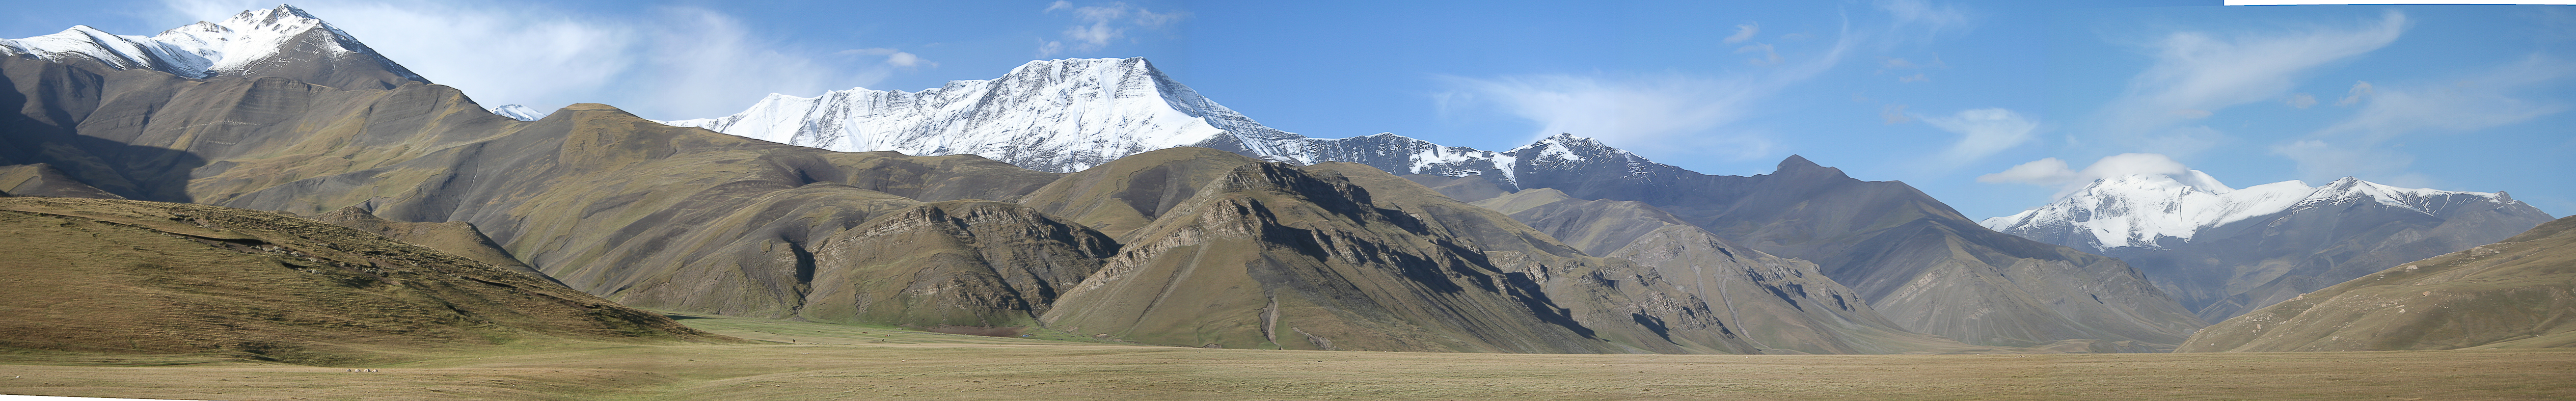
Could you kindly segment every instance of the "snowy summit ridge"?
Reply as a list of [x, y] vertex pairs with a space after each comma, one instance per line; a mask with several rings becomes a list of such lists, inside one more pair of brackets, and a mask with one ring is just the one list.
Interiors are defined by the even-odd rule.
[[1390, 133], [1331, 139], [1312, 138], [1267, 127], [1168, 78], [1143, 58], [1033, 60], [996, 79], [951, 81], [943, 87], [911, 92], [853, 88], [808, 98], [773, 93], [743, 112], [716, 118], [662, 121], [670, 125], [700, 128], [768, 141], [840, 151], [897, 151], [914, 156], [972, 154], [1036, 170], [1070, 173], [1136, 153], [1189, 145], [1226, 150], [1268, 160], [1307, 164], [1331, 161], [1362, 163], [1400, 174], [1432, 174], [1456, 177], [1483, 176], [1511, 187], [1515, 166], [1524, 156], [1556, 163], [1583, 161], [1589, 155], [1614, 155], [1639, 165], [1652, 163], [1588, 138], [1560, 134], [1511, 151], [1499, 152], [1441, 145]]
[[308, 57], [335, 58], [355, 56], [376, 59], [399, 77], [424, 82], [428, 81], [382, 57], [349, 35], [298, 8], [281, 4], [276, 8], [244, 11], [220, 22], [200, 22], [168, 30], [154, 36], [115, 35], [82, 24], [54, 34], [18, 39], [0, 39], [0, 56], [30, 56], [57, 62], [78, 58], [91, 59], [120, 70], [151, 69], [193, 79], [254, 74], [298, 62]]
[[2153, 249], [2167, 247], [2173, 241], [2187, 242], [2200, 233], [2226, 224], [2298, 210], [2365, 201], [2436, 216], [2458, 202], [2489, 202], [2501, 205], [2518, 203], [2504, 193], [2465, 192], [2394, 187], [2346, 177], [2315, 188], [2294, 180], [2234, 189], [2195, 169], [2181, 177], [2149, 174], [2102, 178], [2047, 205], [2012, 215], [1985, 219], [1979, 224], [1995, 230], [2053, 243], [2089, 245], [2096, 249], [2131, 247]]
[[1037, 170], [1067, 172], [1076, 171], [1134, 153], [1180, 146], [1203, 146], [1260, 152], [1275, 141], [1300, 137], [1263, 126], [1174, 82], [1140, 57], [1123, 59], [1064, 59], [1031, 61], [996, 79], [951, 81], [943, 87], [911, 92], [859, 88], [829, 92], [811, 98], [772, 94], [741, 113], [717, 118], [665, 121], [669, 125], [703, 128], [768, 141], [840, 151], [898, 151], [912, 155], [975, 154]]

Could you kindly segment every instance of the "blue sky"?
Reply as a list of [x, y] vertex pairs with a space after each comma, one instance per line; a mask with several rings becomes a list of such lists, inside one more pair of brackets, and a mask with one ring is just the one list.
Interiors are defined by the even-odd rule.
[[[959, 79], [989, 79], [1033, 58], [1145, 56], [1180, 82], [1271, 127], [1326, 138], [1392, 132], [1451, 145], [1503, 150], [1558, 131], [1595, 137], [1662, 162], [1714, 174], [1757, 175], [1794, 153], [1868, 180], [1903, 180], [1979, 219], [2045, 204], [2054, 194], [2102, 175], [2199, 169], [2237, 188], [2297, 178], [2315, 184], [2347, 175], [2398, 186], [2511, 193], [2557, 216], [2576, 212], [2576, 85], [2576, 6], [2217, 6], [2215, 1], [2029, 2], [1886, 0], [1828, 2], [1288, 2], [1062, 1], [841, 2], [333, 0], [295, 3], [417, 71], [491, 105], [521, 103], [545, 110], [576, 102], [608, 103], [657, 119], [712, 117], [738, 111], [768, 92], [805, 96], [852, 87], [917, 90]], [[21, 3], [0, 19], [0, 37], [32, 37], [80, 24], [140, 35], [271, 3], [203, 0], [124, 1]]]

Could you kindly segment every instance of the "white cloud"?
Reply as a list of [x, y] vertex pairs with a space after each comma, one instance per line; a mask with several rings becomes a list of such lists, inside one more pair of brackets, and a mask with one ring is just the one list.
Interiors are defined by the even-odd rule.
[[1758, 23], [1749, 23], [1737, 25], [1737, 32], [1723, 39], [1723, 43], [1739, 43], [1749, 40], [1757, 34], [1760, 29]]
[[[735, 113], [767, 93], [812, 93], [874, 84], [896, 67], [936, 66], [920, 57], [892, 49], [860, 49], [841, 53], [886, 55], [884, 62], [842, 66], [817, 60], [832, 54], [766, 41], [732, 16], [703, 8], [656, 8], [636, 18], [587, 19], [528, 5], [465, 0], [417, 1], [315, 0], [294, 3], [435, 83], [456, 87], [484, 105], [521, 104], [547, 111], [572, 103], [608, 103], [650, 118], [671, 119], [705, 117]], [[274, 2], [227, 0], [164, 0], [165, 22], [173, 27], [198, 20], [221, 19], [244, 10], [276, 7]]]
[[[2128, 90], [2119, 98], [2107, 104], [2097, 133], [2134, 147], [2172, 140], [2174, 126], [2233, 106], [2283, 97], [2293, 88], [2297, 77], [2316, 67], [2373, 51], [2392, 43], [2408, 26], [2406, 15], [2390, 10], [2375, 21], [2363, 21], [2355, 26], [2343, 28], [2310, 27], [2282, 32], [2222, 35], [2203, 32], [2173, 32], [2151, 45], [2156, 62], [2130, 82]], [[2215, 130], [2199, 127], [2201, 134], [2216, 134]]]
[[1116, 40], [1126, 37], [1126, 33], [1132, 29], [1158, 29], [1175, 23], [1187, 16], [1187, 12], [1171, 12], [1159, 13], [1123, 2], [1112, 2], [1104, 5], [1078, 6], [1068, 1], [1059, 0], [1051, 3], [1043, 12], [1054, 13], [1061, 11], [1068, 11], [1080, 23], [1067, 28], [1060, 39], [1040, 41], [1039, 53], [1042, 57], [1071, 52], [1087, 52], [1100, 50]]
[[1920, 118], [1927, 124], [1960, 135], [1960, 139], [1940, 154], [1939, 159], [1953, 165], [1974, 161], [2031, 141], [2039, 127], [2038, 123], [2010, 110], [2001, 108], [1963, 110], [1951, 116], [1930, 116]]
[[2297, 161], [2302, 179], [2328, 179], [2333, 177], [2396, 174], [2411, 165], [2412, 157], [2384, 145], [2411, 135], [2461, 133], [2518, 123], [2569, 109], [2564, 103], [2516, 98], [2509, 92], [2537, 87], [2576, 73], [2576, 64], [2535, 56], [2488, 71], [2469, 75], [2474, 81], [2453, 81], [2415, 85], [2373, 86], [2366, 82], [2355, 85], [2348, 103], [2367, 103], [2349, 117], [2300, 139], [2275, 145], [2271, 152]]
[[2001, 183], [2014, 183], [2056, 187], [2065, 190], [2078, 188], [2100, 178], [2134, 175], [2162, 175], [2180, 177], [2191, 171], [2187, 166], [2163, 154], [2149, 153], [2125, 153], [2102, 158], [2082, 170], [2071, 170], [2067, 162], [2056, 158], [2046, 158], [2018, 165], [2001, 172], [1983, 175], [1977, 178], [1978, 182]]
[[1446, 94], [1450, 99], [1497, 106], [1510, 113], [1540, 125], [1534, 137], [1565, 133], [1598, 138], [1614, 143], [1637, 144], [1660, 142], [1700, 133], [1738, 119], [1758, 89], [1753, 82], [1717, 80], [1678, 76], [1642, 77], [1615, 79], [1556, 74], [1517, 76], [1494, 79], [1445, 78], [1456, 90]]
[[2337, 102], [2336, 106], [2350, 106], [2358, 103], [2368, 96], [2374, 93], [2374, 89], [2370, 83], [2366, 81], [2357, 82], [2348, 92], [2348, 95]]

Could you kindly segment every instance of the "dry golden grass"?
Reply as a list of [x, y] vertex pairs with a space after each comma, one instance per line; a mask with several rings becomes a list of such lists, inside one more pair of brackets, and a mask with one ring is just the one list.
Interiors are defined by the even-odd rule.
[[530, 349], [376, 366], [373, 373], [352, 373], [348, 369], [168, 358], [0, 353], [0, 394], [262, 400], [311, 399], [735, 400], [1224, 399], [1653, 399], [2084, 400], [2117, 399], [2198, 400], [2528, 400], [2576, 398], [2576, 350], [2514, 350], [2293, 353], [1966, 355], [1549, 355], [1301, 351], [1172, 348], [953, 335], [886, 328], [707, 317], [682, 321], [720, 334], [797, 344], [644, 346], [605, 344], [584, 348]]

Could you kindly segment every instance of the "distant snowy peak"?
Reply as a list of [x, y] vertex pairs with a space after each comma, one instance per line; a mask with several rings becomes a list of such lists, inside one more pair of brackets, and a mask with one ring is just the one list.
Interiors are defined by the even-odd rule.
[[2127, 247], [2162, 248], [2166, 241], [2188, 241], [2201, 231], [2250, 218], [2270, 216], [2287, 211], [2364, 202], [2373, 202], [2435, 216], [2459, 202], [2517, 203], [2504, 194], [2399, 188], [2346, 177], [2316, 188], [2296, 180], [2233, 189], [2194, 169], [2181, 177], [2162, 175], [2133, 175], [2100, 179], [2047, 205], [2009, 216], [1985, 219], [1982, 226], [2051, 243], [2091, 245], [2099, 249]]
[[1170, 80], [1143, 58], [1118, 59], [1067, 59], [1031, 61], [996, 79], [951, 81], [943, 87], [911, 92], [859, 88], [828, 92], [812, 98], [772, 94], [741, 113], [717, 118], [669, 121], [665, 124], [696, 127], [768, 141], [842, 151], [897, 151], [914, 155], [974, 154], [1037, 170], [1073, 172], [1135, 153], [1179, 146], [1205, 146], [1276, 155], [1279, 141], [1303, 138], [1263, 126]]
[[541, 119], [549, 114], [521, 105], [511, 104], [492, 108], [489, 111], [497, 115], [514, 119], [521, 121], [535, 121]]
[[1516, 187], [1515, 175], [1522, 170], [1594, 168], [1600, 163], [1624, 163], [1633, 171], [1654, 163], [1591, 139], [1562, 133], [1510, 151], [1498, 152], [1442, 145], [1390, 133], [1333, 139], [1313, 138], [1269, 128], [1168, 78], [1143, 58], [1118, 59], [1064, 59], [1031, 61], [996, 79], [951, 81], [942, 87], [912, 92], [856, 88], [807, 97], [771, 94], [741, 113], [715, 118], [663, 121], [668, 125], [692, 127], [780, 143], [842, 151], [897, 151], [912, 155], [972, 154], [1040, 171], [1073, 172], [1135, 153], [1181, 146], [1217, 148], [1267, 160], [1297, 163], [1350, 162], [1365, 164], [1395, 173], [1487, 177], [1506, 187]]
[[197, 79], [228, 75], [247, 75], [282, 64], [307, 60], [306, 53], [328, 59], [356, 55], [379, 60], [396, 75], [423, 82], [428, 81], [380, 56], [350, 35], [295, 7], [280, 4], [277, 8], [244, 11], [220, 22], [200, 22], [164, 31], [156, 36], [114, 35], [82, 24], [59, 33], [13, 40], [0, 39], [0, 56], [31, 56], [58, 62], [73, 58], [92, 59], [118, 69], [149, 69]]

